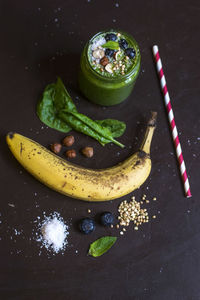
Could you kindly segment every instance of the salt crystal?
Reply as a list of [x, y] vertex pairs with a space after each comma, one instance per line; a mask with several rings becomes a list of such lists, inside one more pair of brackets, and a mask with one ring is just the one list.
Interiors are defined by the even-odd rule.
[[57, 253], [63, 250], [65, 250], [66, 245], [68, 244], [67, 237], [69, 234], [68, 227], [64, 222], [63, 220], [57, 212], [52, 213], [49, 217], [46, 217], [44, 212], [44, 220], [40, 225], [39, 223], [39, 228], [41, 233], [37, 239], [37, 241], [42, 242], [41, 248], [43, 246], [49, 251], [53, 250], [53, 252]]

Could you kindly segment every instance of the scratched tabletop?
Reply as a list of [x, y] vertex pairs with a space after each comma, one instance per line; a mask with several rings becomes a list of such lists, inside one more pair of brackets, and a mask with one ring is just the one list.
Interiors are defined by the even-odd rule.
[[[119, 300], [123, 299], [144, 300], [200, 300], [199, 278], [200, 274], [200, 194], [199, 190], [200, 150], [200, 87], [199, 83], [200, 45], [199, 35], [200, 29], [200, 4], [198, 0], [182, 1], [81, 0], [75, 1], [53, 0], [18, 1], [0, 0], [0, 91], [1, 98], [0, 121], [0, 178], [1, 190], [0, 215], [0, 299], [16, 299]], [[36, 115], [36, 106], [44, 89], [48, 84], [56, 81], [57, 76], [60, 76], [80, 112], [94, 119], [112, 118], [124, 121], [127, 127], [125, 133], [118, 140], [127, 146], [123, 149], [115, 145], [109, 144], [103, 147], [96, 141], [79, 133], [72, 131], [76, 141], [74, 146], [78, 154], [74, 162], [84, 167], [95, 168], [106, 168], [123, 161], [138, 149], [142, 140], [151, 111], [157, 111], [158, 115], [157, 125], [151, 147], [152, 170], [150, 175], [141, 188], [122, 198], [107, 202], [91, 203], [73, 199], [53, 191], [32, 177], [17, 161], [8, 148], [5, 137], [8, 132], [17, 132], [38, 142], [48, 148], [52, 142], [60, 141], [65, 135], [44, 125]], [[83, 97], [78, 87], [77, 80], [79, 69], [80, 55], [86, 42], [97, 32], [113, 28], [122, 30], [131, 34], [138, 43], [141, 53], [141, 70], [133, 91], [127, 100], [117, 106], [105, 107], [93, 104]], [[167, 82], [191, 188], [192, 197], [188, 199], [184, 196], [184, 192], [163, 99], [152, 55], [152, 47], [158, 45]], [[149, 222], [140, 226], [137, 232], [131, 222], [122, 236], [118, 228], [107, 228], [99, 225], [98, 220], [100, 214], [105, 211], [111, 212], [117, 217], [119, 204], [124, 200], [130, 201], [133, 195], [140, 202], [144, 194], [149, 201], [142, 206], [149, 212]], [[35, 239], [39, 229], [37, 221], [55, 212], [59, 213], [69, 227], [68, 244], [64, 252], [56, 254], [48, 251]], [[100, 257], [94, 258], [87, 254], [90, 243], [98, 238], [107, 235], [117, 236], [117, 242], [109, 251]], [[77, 224], [82, 217], [90, 217], [97, 220], [96, 230], [91, 235], [85, 235], [79, 232]], [[82, 156], [78, 151], [84, 146], [94, 147], [94, 156], [90, 159]]]

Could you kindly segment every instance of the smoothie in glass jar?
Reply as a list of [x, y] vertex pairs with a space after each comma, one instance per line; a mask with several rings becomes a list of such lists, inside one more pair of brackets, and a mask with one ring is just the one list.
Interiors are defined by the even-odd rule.
[[81, 57], [79, 79], [79, 85], [80, 89], [87, 99], [97, 104], [108, 106], [114, 105], [119, 103], [126, 99], [130, 94], [133, 88], [140, 70], [140, 63], [141, 59], [138, 45], [134, 39], [128, 34], [124, 32], [112, 30], [99, 32], [87, 43], [82, 53]]

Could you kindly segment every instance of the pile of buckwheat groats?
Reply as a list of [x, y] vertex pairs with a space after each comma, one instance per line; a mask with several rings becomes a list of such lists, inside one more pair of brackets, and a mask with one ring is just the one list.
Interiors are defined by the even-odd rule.
[[[141, 202], [136, 201], [134, 196], [132, 197], [130, 202], [127, 202], [127, 200], [124, 200], [120, 205], [118, 209], [119, 217], [118, 215], [119, 224], [117, 224], [117, 229], [121, 226], [129, 226], [131, 221], [133, 221], [134, 225], [134, 230], [138, 230], [138, 226], [149, 222], [149, 215], [147, 209], [143, 208], [141, 208], [141, 203], [142, 205], [144, 201], [149, 204], [149, 200], [146, 200], [146, 195], [143, 195], [142, 200]], [[124, 231], [126, 231], [126, 228], [123, 228], [123, 231], [119, 231], [122, 236]], [[157, 197], [153, 197], [154, 202], [155, 201]], [[154, 214], [153, 218], [155, 219], [156, 217]]]

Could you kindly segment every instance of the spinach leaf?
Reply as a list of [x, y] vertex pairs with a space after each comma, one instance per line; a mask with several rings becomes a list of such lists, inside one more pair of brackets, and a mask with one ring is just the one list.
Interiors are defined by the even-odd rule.
[[39, 102], [38, 106], [37, 107], [37, 113], [41, 121], [50, 127], [65, 133], [69, 132], [72, 128], [58, 117], [58, 114], [62, 109], [67, 108], [68, 110], [75, 111], [76, 113], [77, 110], [75, 105], [67, 91], [61, 79], [59, 78], [58, 78], [56, 83], [50, 84], [46, 87], [43, 93], [42, 98]]
[[106, 252], [113, 246], [117, 239], [117, 237], [107, 236], [98, 239], [91, 244], [89, 250], [89, 255], [93, 256], [94, 257], [98, 257], [105, 253]]
[[95, 122], [96, 122], [102, 126], [105, 127], [110, 130], [111, 133], [113, 138], [116, 138], [122, 136], [126, 129], [126, 124], [124, 122], [113, 119], [106, 119], [104, 120], [95, 120]]
[[71, 114], [66, 112], [61, 112], [59, 115], [59, 117], [75, 130], [82, 133], [87, 135], [95, 139], [100, 142], [103, 147], [106, 144], [112, 142], [108, 139], [107, 139], [93, 130], [93, 129], [86, 124], [81, 121]]
[[65, 122], [58, 117], [58, 112], [57, 108], [55, 104], [55, 98], [56, 84], [49, 84], [45, 89], [43, 93], [42, 98], [39, 102], [37, 106], [37, 114], [40, 120], [45, 124], [51, 128], [55, 129], [59, 131], [67, 133], [71, 130], [71, 127]]
[[79, 113], [78, 112], [74, 103], [67, 91], [61, 79], [59, 77], [56, 83], [50, 84], [46, 87], [43, 93], [42, 98], [39, 102], [37, 106], [37, 113], [40, 120], [48, 126], [62, 132], [66, 133], [73, 129], [83, 133], [92, 137], [99, 141], [103, 145], [112, 142], [121, 147], [125, 147], [113, 138], [118, 137], [124, 132], [125, 128], [122, 122], [115, 120], [110, 119], [98, 121], [95, 121], [84, 115]]
[[66, 89], [61, 79], [58, 77], [57, 81], [55, 85], [55, 91], [52, 99], [56, 108], [56, 109], [58, 112], [62, 110], [63, 109], [67, 109], [68, 111], [72, 111], [77, 112], [76, 106], [75, 105], [69, 94]]
[[[105, 127], [103, 127], [99, 124], [88, 117], [84, 115], [77, 112], [71, 111], [71, 112], [66, 109], [64, 109], [63, 112], [71, 113], [74, 117], [80, 121], [78, 126], [76, 126], [78, 131], [82, 132], [82, 127], [84, 124], [94, 131], [94, 133], [92, 137], [95, 138], [95, 135], [96, 133], [101, 136], [108, 140], [108, 142], [112, 142], [117, 145], [123, 148], [124, 146], [124, 145], [120, 143], [113, 138], [111, 133], [109, 129]], [[76, 120], [73, 121], [76, 122]]]

